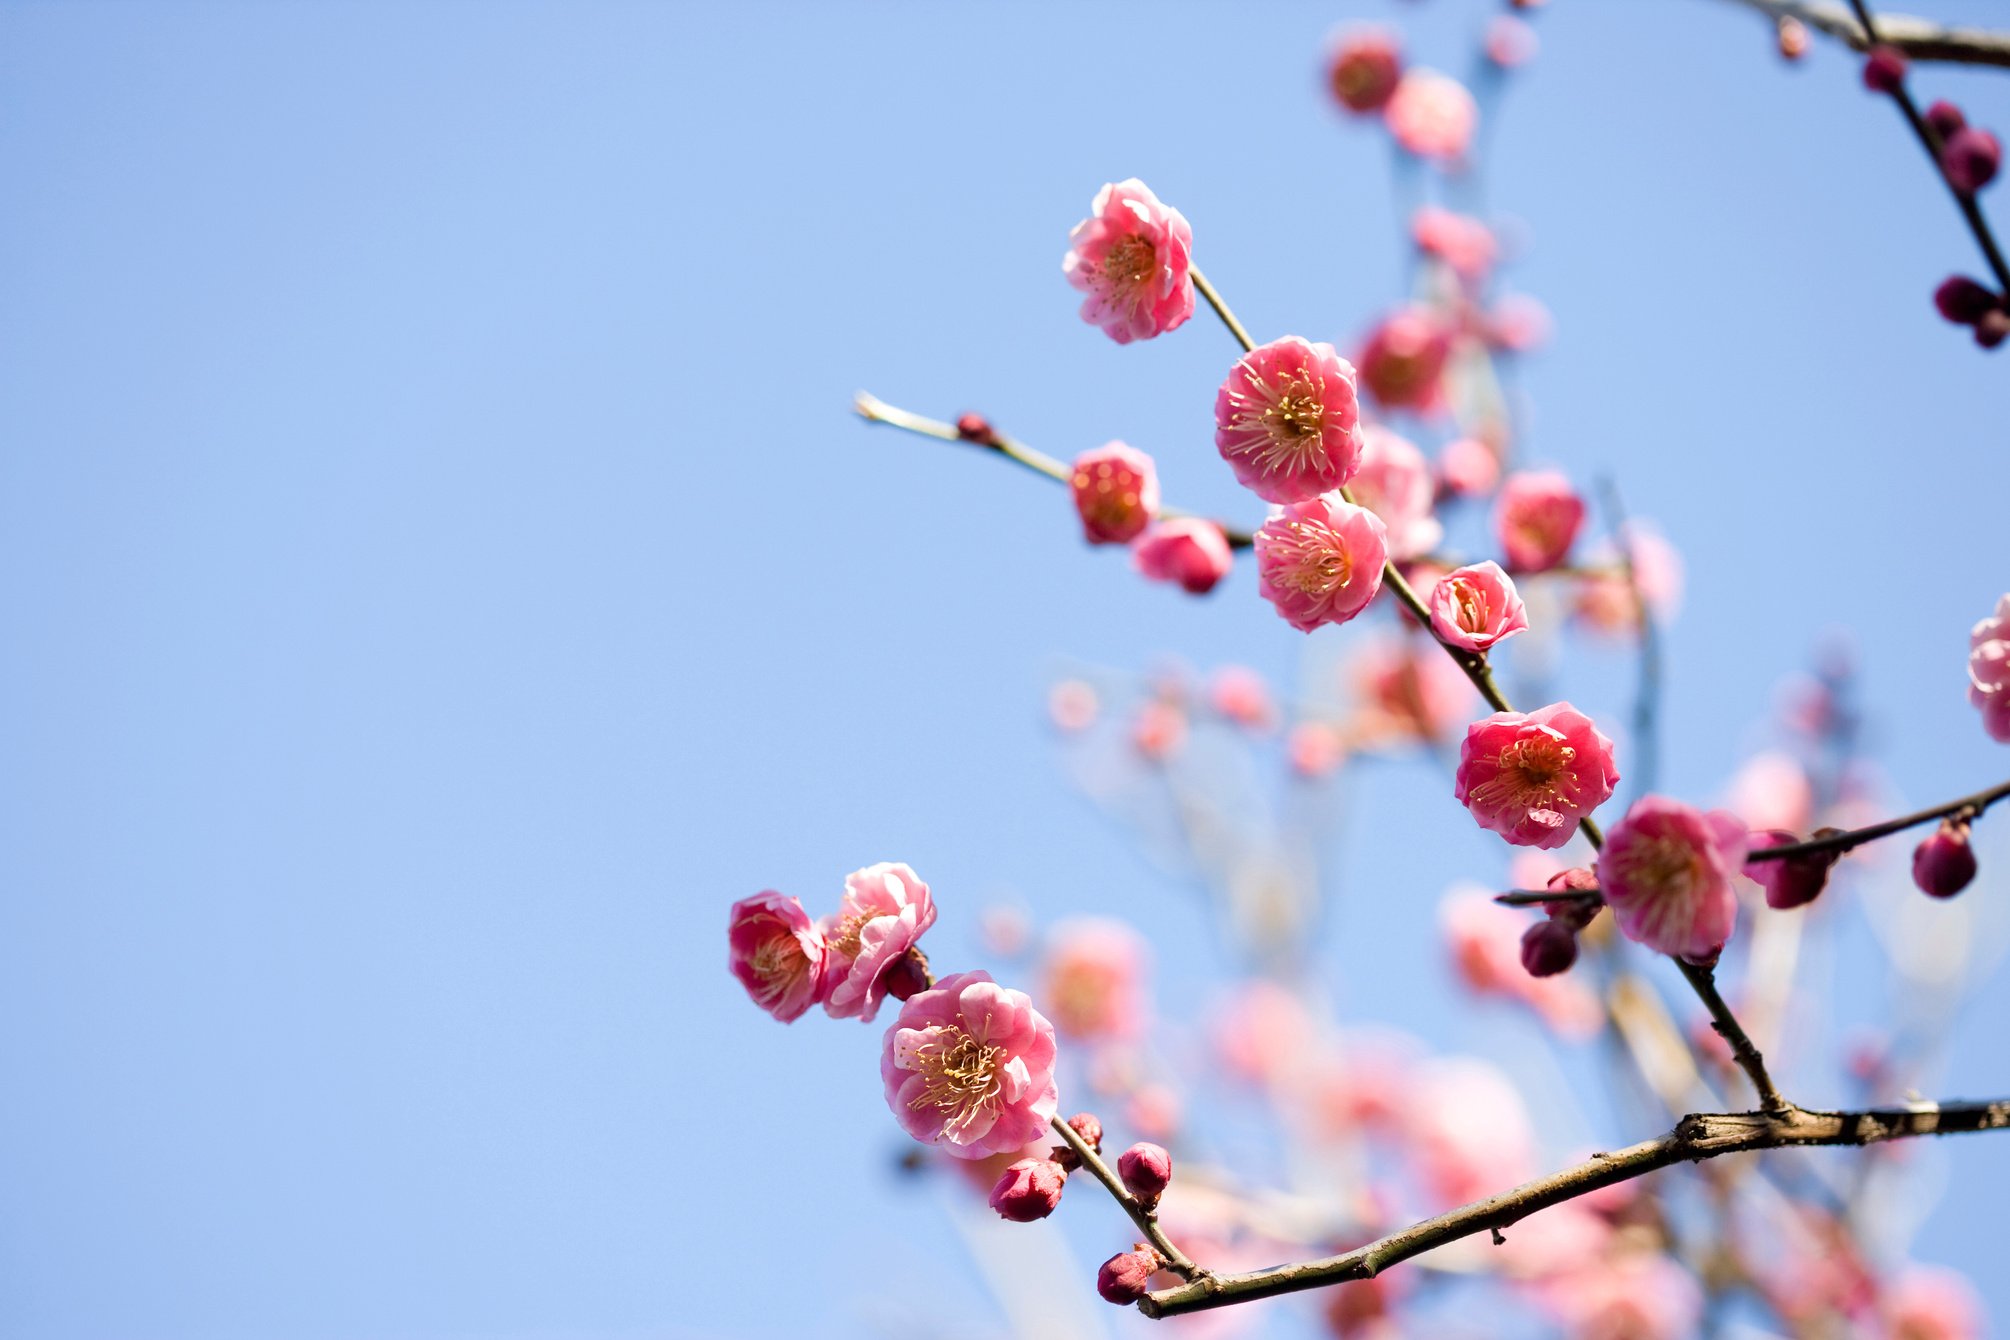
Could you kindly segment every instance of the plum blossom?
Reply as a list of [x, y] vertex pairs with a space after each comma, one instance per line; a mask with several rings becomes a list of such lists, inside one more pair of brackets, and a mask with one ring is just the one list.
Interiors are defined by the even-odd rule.
[[1136, 1036], [1144, 1017], [1143, 978], [1148, 951], [1142, 937], [1126, 923], [1109, 918], [1081, 917], [1058, 922], [1050, 932], [1040, 993], [1056, 1026], [1064, 1035], [1086, 1039], [1116, 1039]]
[[1985, 1334], [1984, 1309], [1973, 1285], [1961, 1273], [1942, 1267], [1916, 1265], [1908, 1267], [1884, 1292], [1880, 1308], [1893, 1340], [1978, 1340]]
[[1622, 820], [1611, 829], [1596, 867], [1601, 888], [1621, 933], [1662, 953], [1701, 963], [1713, 962], [1735, 926], [1737, 902], [1733, 879], [1741, 873], [1750, 840], [1745, 824], [1726, 811], [1703, 812], [1668, 798], [1651, 795], [1636, 801]]
[[1303, 721], [1294, 725], [1287, 734], [1286, 751], [1292, 767], [1299, 776], [1309, 779], [1323, 778], [1336, 770], [1345, 759], [1346, 747], [1339, 731], [1328, 723], [1320, 721]]
[[1493, 232], [1480, 219], [1435, 206], [1423, 206], [1412, 217], [1412, 236], [1419, 250], [1444, 262], [1462, 279], [1475, 284], [1484, 278], [1496, 260], [1498, 248]]
[[1162, 203], [1140, 180], [1133, 178], [1103, 186], [1092, 203], [1092, 216], [1074, 227], [1062, 269], [1070, 284], [1087, 294], [1079, 314], [1120, 344], [1151, 338], [1177, 328], [1192, 316], [1196, 300], [1191, 275], [1192, 231], [1180, 212]]
[[1267, 501], [1280, 504], [1303, 501], [1346, 485], [1358, 467], [1362, 445], [1355, 369], [1329, 345], [1288, 335], [1252, 350], [1236, 363], [1216, 394], [1216, 446], [1240, 482]]
[[1469, 715], [1476, 696], [1472, 683], [1436, 645], [1397, 638], [1371, 640], [1347, 666], [1347, 685], [1360, 704], [1350, 732], [1357, 740], [1369, 743], [1397, 740], [1437, 741]]
[[1268, 685], [1260, 674], [1247, 666], [1227, 665], [1218, 669], [1211, 678], [1208, 688], [1210, 705], [1222, 717], [1251, 730], [1264, 730], [1274, 724], [1275, 710]]
[[1496, 531], [1510, 571], [1539, 573], [1565, 561], [1585, 518], [1586, 506], [1566, 477], [1558, 472], [1518, 472], [1509, 476], [1502, 487], [1495, 514]]
[[1073, 462], [1069, 486], [1089, 544], [1129, 543], [1146, 529], [1159, 505], [1159, 486], [1152, 457], [1117, 440], [1083, 453]]
[[1287, 988], [1261, 977], [1239, 986], [1231, 997], [1211, 1011], [1214, 1039], [1220, 1060], [1230, 1074], [1259, 1085], [1278, 1082], [1289, 1076], [1312, 1047], [1316, 1037], [1313, 1020], [1302, 1001]]
[[1203, 518], [1174, 517], [1153, 523], [1132, 546], [1133, 565], [1148, 579], [1175, 583], [1191, 594], [1207, 594], [1232, 567], [1232, 551], [1221, 527]]
[[888, 980], [896, 964], [906, 956], [937, 918], [929, 887], [904, 863], [882, 863], [848, 874], [839, 911], [820, 926], [828, 949], [823, 1005], [832, 1018], [856, 1018], [870, 1023], [888, 992]]
[[1442, 641], [1469, 652], [1485, 652], [1502, 640], [1528, 628], [1525, 605], [1508, 576], [1496, 563], [1486, 561], [1457, 569], [1436, 582], [1429, 596], [1432, 627]]
[[1432, 514], [1435, 486], [1427, 459], [1412, 443], [1385, 427], [1371, 425], [1363, 427], [1363, 450], [1349, 492], [1356, 502], [1374, 512], [1386, 526], [1389, 556], [1400, 563], [1428, 553], [1443, 537], [1443, 528]]
[[1401, 58], [1398, 44], [1393, 34], [1379, 27], [1361, 27], [1344, 32], [1334, 44], [1328, 67], [1328, 83], [1334, 98], [1348, 111], [1359, 114], [1376, 111], [1384, 107], [1394, 92], [1401, 75]]
[[880, 1070], [888, 1103], [900, 1125], [917, 1140], [960, 1159], [972, 1160], [1019, 1149], [1042, 1137], [1058, 1106], [1053, 1070], [1057, 1052], [1053, 1027], [1024, 993], [997, 985], [986, 972], [974, 971], [951, 976], [910, 998], [885, 1036]]
[[1549, 705], [1531, 713], [1498, 712], [1471, 725], [1463, 743], [1455, 780], [1455, 795], [1480, 825], [1516, 845], [1553, 849], [1568, 843], [1580, 820], [1609, 798], [1618, 779], [1611, 740], [1598, 731], [1591, 720], [1566, 702]]
[[1359, 382], [1382, 406], [1427, 412], [1440, 403], [1442, 375], [1451, 350], [1451, 330], [1441, 318], [1425, 308], [1413, 306], [1397, 310], [1382, 320], [1369, 334], [1357, 356]]
[[1991, 616], [1979, 622], [1971, 632], [1971, 651], [1969, 661], [1969, 702], [1981, 710], [1984, 728], [1991, 738], [2001, 743], [2010, 743], [2010, 594], [2004, 594], [1999, 600]]
[[1478, 107], [1470, 92], [1457, 79], [1421, 66], [1403, 73], [1383, 112], [1393, 138], [1403, 149], [1417, 156], [1447, 161], [1462, 158], [1472, 140], [1478, 117]]
[[1058, 1207], [1068, 1171], [1051, 1159], [1028, 1157], [1014, 1162], [1003, 1173], [995, 1184], [989, 1198], [990, 1207], [1009, 1222], [1031, 1222], [1047, 1217]]
[[1578, 585], [1573, 602], [1574, 612], [1587, 626], [1601, 633], [1630, 635], [1638, 631], [1638, 611], [1634, 591], [1635, 586], [1655, 622], [1666, 625], [1673, 618], [1680, 605], [1683, 582], [1683, 566], [1679, 552], [1660, 533], [1641, 523], [1629, 521], [1625, 530], [1632, 571], [1631, 585], [1624, 574], [1619, 548], [1609, 541], [1601, 544], [1587, 556], [1590, 563], [1610, 573], [1587, 578]]
[[824, 983], [827, 954], [824, 939], [797, 899], [771, 890], [734, 903], [729, 916], [729, 968], [757, 1005], [783, 1023], [800, 1017], [820, 996]]
[[1429, 1060], [1420, 1067], [1410, 1097], [1415, 1122], [1408, 1134], [1417, 1171], [1435, 1201], [1446, 1207], [1468, 1203], [1525, 1181], [1537, 1171], [1534, 1132], [1519, 1092], [1497, 1067], [1472, 1057]]
[[1501, 471], [1499, 455], [1485, 441], [1475, 437], [1462, 437], [1449, 442], [1441, 449], [1437, 465], [1437, 472], [1445, 490], [1454, 495], [1469, 497], [1491, 492], [1499, 482]]
[[1689, 1272], [1659, 1253], [1632, 1252], [1553, 1277], [1546, 1294], [1564, 1323], [1567, 1340], [1680, 1340], [1693, 1335], [1702, 1316], [1703, 1294]]
[[1324, 623], [1346, 623], [1364, 610], [1380, 588], [1386, 557], [1386, 527], [1374, 513], [1331, 494], [1288, 505], [1258, 528], [1254, 543], [1259, 575], [1259, 592], [1295, 627], [1308, 632]]

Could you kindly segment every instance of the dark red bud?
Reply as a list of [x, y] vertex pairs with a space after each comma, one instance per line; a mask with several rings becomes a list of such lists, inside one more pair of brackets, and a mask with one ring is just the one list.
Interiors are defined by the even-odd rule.
[[906, 953], [887, 968], [881, 980], [888, 994], [903, 1002], [932, 984], [925, 956], [918, 948], [910, 948]]
[[1881, 44], [1872, 48], [1866, 58], [1862, 75], [1864, 85], [1871, 90], [1887, 94], [1896, 92], [1902, 87], [1907, 71], [1907, 60], [1895, 47]]
[[1949, 898], [1965, 889], [1977, 873], [1977, 861], [1969, 842], [1968, 826], [1948, 820], [1942, 823], [1939, 830], [1916, 847], [1913, 860], [1913, 874], [1916, 885], [1925, 893], [1938, 898]]
[[2010, 315], [1999, 308], [1986, 313], [1976, 322], [1973, 333], [1976, 343], [1983, 348], [1992, 349], [2002, 344], [2006, 337], [2010, 337]]
[[1965, 115], [1957, 105], [1945, 100], [1937, 100], [1924, 111], [1924, 118], [1943, 142], [1966, 125]]
[[995, 444], [996, 439], [994, 430], [986, 418], [974, 412], [968, 412], [957, 418], [956, 429], [959, 437], [964, 440], [987, 446]]
[[1521, 964], [1530, 975], [1538, 978], [1551, 976], [1564, 972], [1573, 965], [1578, 953], [1577, 941], [1571, 927], [1562, 920], [1544, 920], [1532, 924], [1524, 933], [1521, 943]]
[[1945, 280], [1935, 289], [1934, 300], [1936, 308], [1945, 319], [1956, 324], [1972, 326], [1986, 314], [2000, 305], [1998, 295], [1980, 283], [1966, 276], [1954, 275]]
[[1989, 131], [1974, 127], [1964, 127], [1948, 137], [1941, 150], [1941, 161], [1949, 182], [1963, 194], [1972, 194], [1990, 183], [1996, 176], [2000, 167], [2002, 152], [1999, 140]]

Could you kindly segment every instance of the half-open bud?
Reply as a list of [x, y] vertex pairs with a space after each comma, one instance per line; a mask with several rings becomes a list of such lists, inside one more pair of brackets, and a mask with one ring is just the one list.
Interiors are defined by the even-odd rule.
[[1134, 1250], [1115, 1255], [1100, 1267], [1097, 1278], [1097, 1292], [1107, 1301], [1121, 1306], [1134, 1303], [1148, 1292], [1150, 1278], [1161, 1265], [1157, 1252], [1139, 1243]]
[[1056, 1161], [1028, 1157], [1011, 1164], [996, 1183], [989, 1199], [990, 1206], [1003, 1218], [1015, 1222], [1030, 1222], [1048, 1217], [1059, 1204], [1067, 1173]]

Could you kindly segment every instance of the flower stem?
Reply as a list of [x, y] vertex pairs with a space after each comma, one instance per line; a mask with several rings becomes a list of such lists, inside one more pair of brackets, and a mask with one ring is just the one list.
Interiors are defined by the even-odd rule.
[[1247, 353], [1254, 350], [1255, 345], [1248, 333], [1198, 267], [1191, 266], [1189, 272], [1195, 287]]
[[1050, 1122], [1083, 1166], [1101, 1182], [1166, 1263], [1166, 1267], [1191, 1282], [1209, 1274], [1189, 1258], [1171, 1241], [1159, 1224], [1154, 1211], [1146, 1208], [1128, 1189], [1096, 1152], [1068, 1123], [1056, 1115]]

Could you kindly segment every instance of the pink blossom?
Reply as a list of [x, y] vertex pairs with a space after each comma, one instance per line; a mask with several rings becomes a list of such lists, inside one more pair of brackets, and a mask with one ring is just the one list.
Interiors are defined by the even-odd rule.
[[816, 1002], [824, 984], [826, 960], [825, 942], [798, 900], [771, 890], [734, 903], [729, 916], [729, 967], [758, 1006], [783, 1022], [794, 1021]]
[[1259, 574], [1259, 592], [1295, 627], [1308, 632], [1324, 623], [1345, 623], [1361, 613], [1379, 590], [1386, 557], [1386, 527], [1369, 509], [1347, 503], [1335, 493], [1288, 505], [1258, 528], [1254, 542]]
[[1385, 121], [1397, 143], [1408, 152], [1426, 158], [1454, 160], [1462, 157], [1470, 144], [1478, 118], [1478, 106], [1463, 84], [1446, 75], [1420, 66], [1403, 73], [1384, 110]]
[[1884, 1292], [1880, 1305], [1892, 1340], [1980, 1340], [1984, 1333], [1984, 1311], [1974, 1286], [1960, 1273], [1941, 1267], [1917, 1265], [1908, 1267]]
[[1447, 1207], [1467, 1203], [1509, 1188], [1531, 1178], [1536, 1170], [1535, 1137], [1520, 1095], [1502, 1072], [1488, 1062], [1467, 1058], [1449, 1058], [1427, 1062], [1420, 1070], [1410, 1098], [1415, 1121], [1409, 1135], [1418, 1173], [1437, 1204]]
[[1237, 362], [1219, 389], [1215, 404], [1216, 446], [1241, 483], [1274, 504], [1302, 501], [1344, 486], [1356, 471], [1362, 447], [1355, 369], [1329, 345], [1288, 335], [1254, 349]]
[[1528, 628], [1525, 606], [1511, 579], [1496, 563], [1485, 561], [1460, 568], [1439, 580], [1429, 594], [1432, 627], [1442, 641], [1467, 651], [1483, 653], [1500, 641]]
[[1115, 1039], [1135, 1036], [1142, 1024], [1145, 1010], [1142, 981], [1148, 952], [1141, 936], [1126, 923], [1108, 918], [1082, 917], [1058, 922], [1050, 932], [1039, 995], [1062, 1034], [1083, 1039]]
[[1361, 707], [1352, 732], [1357, 740], [1373, 743], [1389, 739], [1439, 741], [1468, 715], [1477, 696], [1469, 680], [1435, 644], [1388, 637], [1367, 643], [1348, 665], [1348, 680]]
[[1095, 723], [1100, 708], [1099, 699], [1093, 686], [1082, 680], [1068, 679], [1055, 682], [1048, 694], [1048, 716], [1055, 728], [1067, 734], [1081, 733]]
[[1813, 784], [1802, 764], [1790, 755], [1772, 750], [1753, 755], [1738, 770], [1727, 789], [1726, 807], [1754, 830], [1777, 829], [1804, 833], [1811, 823], [1814, 807]]
[[1144, 704], [1138, 711], [1132, 723], [1132, 743], [1142, 757], [1154, 761], [1162, 761], [1177, 753], [1184, 744], [1187, 736], [1187, 721], [1185, 711], [1177, 702], [1155, 699]]
[[1305, 721], [1293, 726], [1287, 736], [1286, 748], [1292, 767], [1300, 776], [1312, 779], [1323, 778], [1336, 770], [1345, 759], [1346, 749], [1339, 732], [1327, 722]]
[[1303, 1003], [1286, 988], [1263, 978], [1241, 985], [1227, 1001], [1212, 1012], [1214, 1038], [1222, 1062], [1231, 1074], [1259, 1084], [1267, 1084], [1287, 1078], [1311, 1048], [1314, 1041], [1314, 1024]]
[[936, 913], [928, 886], [904, 863], [880, 863], [847, 875], [839, 912], [825, 920], [821, 927], [828, 949], [823, 1005], [832, 1018], [858, 1018], [864, 1023], [872, 1020], [887, 993], [889, 973], [935, 921]]
[[1526, 22], [1509, 15], [1495, 17], [1488, 27], [1483, 46], [1490, 61], [1504, 69], [1514, 68], [1525, 64], [1534, 58], [1538, 47], [1538, 39], [1533, 28]]
[[1380, 404], [1392, 408], [1407, 408], [1422, 412], [1433, 410], [1440, 403], [1442, 374], [1451, 351], [1451, 331], [1444, 321], [1427, 309], [1412, 306], [1395, 311], [1370, 332], [1358, 355], [1359, 381]]
[[1147, 1083], [1136, 1088], [1129, 1095], [1123, 1112], [1128, 1123], [1141, 1133], [1163, 1139], [1171, 1139], [1178, 1128], [1182, 1113], [1179, 1097], [1171, 1088], [1163, 1084]]
[[1978, 623], [1971, 632], [1971, 651], [1968, 665], [1970, 681], [1969, 696], [1971, 704], [1981, 709], [1985, 731], [1995, 740], [2010, 744], [2010, 594], [2005, 594], [1999, 600], [1991, 616]]
[[1496, 532], [1511, 572], [1540, 572], [1564, 562], [1585, 519], [1585, 504], [1564, 475], [1554, 472], [1518, 472], [1509, 476], [1502, 488], [1495, 514]]
[[1482, 336], [1490, 346], [1512, 353], [1527, 353], [1543, 345], [1552, 334], [1553, 322], [1548, 309], [1538, 300], [1526, 294], [1507, 294], [1497, 301], [1482, 322]]
[[1363, 449], [1350, 492], [1355, 501], [1375, 513], [1386, 526], [1389, 556], [1401, 563], [1428, 553], [1443, 537], [1443, 528], [1432, 514], [1435, 486], [1427, 460], [1413, 444], [1392, 431], [1376, 424], [1363, 427]]
[[964, 1160], [1020, 1149], [1043, 1136], [1058, 1106], [1053, 1071], [1057, 1051], [1053, 1027], [1021, 992], [996, 985], [986, 972], [954, 974], [908, 1000], [885, 1036], [881, 1068], [888, 1104], [902, 1127], [917, 1140]]
[[1733, 931], [1738, 906], [1732, 879], [1741, 872], [1748, 849], [1748, 829], [1728, 811], [1702, 812], [1676, 801], [1652, 795], [1639, 799], [1609, 833], [1596, 867], [1606, 900], [1623, 935], [1660, 952], [1698, 962], [1712, 962]]
[[1690, 1273], [1660, 1254], [1634, 1252], [1556, 1276], [1545, 1294], [1565, 1323], [1567, 1340], [1682, 1340], [1694, 1334], [1702, 1313], [1703, 1293]]
[[1159, 486], [1152, 457], [1117, 440], [1083, 453], [1074, 462], [1070, 478], [1071, 492], [1089, 544], [1128, 543], [1144, 531], [1159, 506]]
[[1138, 178], [1103, 186], [1092, 203], [1092, 216], [1074, 227], [1063, 267], [1070, 284], [1087, 294], [1079, 313], [1120, 344], [1164, 334], [1183, 324], [1194, 313], [1195, 297], [1191, 274], [1192, 230], [1178, 211], [1162, 203]]
[[1479, 219], [1434, 206], [1426, 206], [1417, 210], [1412, 219], [1412, 237], [1420, 250], [1443, 261], [1461, 278], [1475, 284], [1484, 278], [1497, 258], [1497, 244], [1493, 232]]
[[1209, 698], [1214, 710], [1226, 719], [1253, 730], [1267, 729], [1273, 724], [1275, 713], [1268, 686], [1260, 674], [1246, 666], [1228, 665], [1217, 670], [1210, 681]]
[[1549, 705], [1531, 713], [1498, 712], [1471, 725], [1463, 742], [1455, 782], [1455, 797], [1470, 810], [1477, 823], [1516, 845], [1553, 849], [1568, 843], [1580, 820], [1609, 798], [1618, 779], [1611, 740], [1598, 731], [1592, 721], [1566, 702]]
[[1394, 93], [1401, 73], [1400, 49], [1393, 34], [1379, 27], [1364, 27], [1345, 31], [1334, 44], [1328, 67], [1328, 81], [1331, 92], [1339, 103], [1351, 113], [1368, 113], [1382, 108]]
[[1638, 612], [1634, 591], [1636, 587], [1652, 618], [1663, 626], [1672, 620], [1680, 604], [1683, 582], [1683, 566], [1679, 552], [1658, 532], [1638, 522], [1629, 522], [1626, 528], [1633, 580], [1629, 585], [1622, 567], [1621, 550], [1609, 541], [1601, 544], [1588, 555], [1589, 562], [1611, 574], [1586, 578], [1578, 585], [1573, 606], [1578, 617], [1592, 628], [1602, 633], [1630, 635], [1638, 631]]
[[1232, 553], [1224, 532], [1217, 524], [1201, 518], [1178, 517], [1161, 520], [1150, 526], [1132, 547], [1133, 562], [1139, 572], [1150, 580], [1174, 582], [1193, 595], [1209, 593], [1232, 566]]
[[1501, 471], [1500, 461], [1496, 451], [1484, 441], [1475, 437], [1463, 437], [1446, 444], [1440, 451], [1437, 469], [1444, 488], [1452, 494], [1468, 497], [1482, 495], [1493, 490], [1499, 482]]

